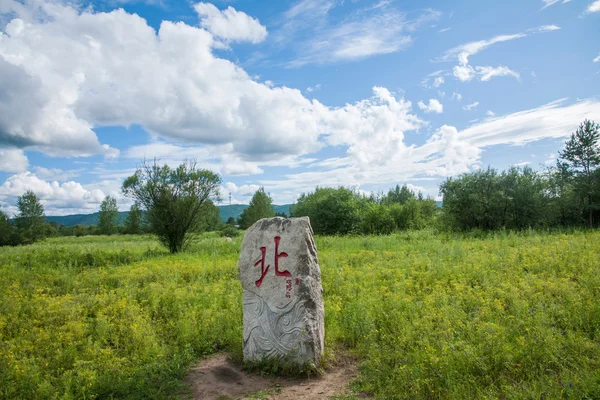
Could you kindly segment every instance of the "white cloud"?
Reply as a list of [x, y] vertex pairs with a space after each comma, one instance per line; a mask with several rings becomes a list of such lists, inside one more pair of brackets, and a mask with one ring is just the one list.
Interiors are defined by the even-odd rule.
[[62, 184], [57, 181], [47, 181], [41, 179], [31, 172], [24, 172], [9, 177], [0, 187], [0, 204], [2, 204], [2, 208], [14, 212], [16, 211], [15, 206], [17, 198], [28, 190], [32, 190], [40, 199], [46, 210], [46, 215], [62, 215], [85, 212], [90, 213], [96, 211], [105, 196], [105, 192], [98, 189], [87, 189], [79, 183], [72, 181], [63, 182]]
[[462, 99], [462, 95], [460, 93], [454, 92], [452, 94], [452, 99], [456, 99], [457, 101], [461, 101]]
[[325, 116], [324, 123], [332, 132], [326, 138], [328, 144], [336, 146], [341, 145], [349, 146], [347, 152], [351, 159], [360, 165], [380, 165], [393, 155], [404, 153], [408, 150], [404, 144], [404, 131], [417, 129], [424, 124], [417, 116], [410, 113], [411, 109], [411, 103], [402, 99], [398, 99], [387, 89], [376, 86], [373, 90], [374, 96], [369, 99], [334, 109]]
[[315, 86], [309, 87], [306, 88], [306, 92], [311, 92], [320, 90], [322, 86], [321, 84], [316, 84]]
[[477, 73], [480, 77], [480, 81], [489, 81], [492, 77], [497, 76], [512, 76], [518, 79], [520, 77], [519, 73], [513, 71], [507, 67], [503, 66], [497, 67], [476, 67]]
[[589, 5], [586, 10], [589, 13], [600, 12], [600, 0], [595, 0], [593, 3], [589, 4]]
[[504, 66], [494, 67], [484, 66], [486, 67], [479, 66], [473, 67], [469, 65], [460, 65], [454, 67], [453, 74], [456, 78], [463, 82], [469, 81], [476, 77], [485, 82], [496, 76], [512, 76], [518, 79], [520, 74]]
[[218, 38], [233, 42], [240, 42], [247, 41], [253, 43], [258, 43], [264, 40], [267, 36], [267, 29], [256, 19], [249, 16], [245, 13], [237, 10], [230, 6], [225, 10], [220, 10], [212, 4], [200, 2], [194, 5], [194, 8], [200, 17], [201, 26]]
[[446, 32], [452, 29], [451, 27], [447, 27], [449, 28], [445, 28], [438, 30], [438, 33], [441, 33]]
[[[100, 143], [92, 128], [98, 126], [120, 126], [141, 125], [159, 142], [170, 140], [183, 144], [177, 147], [225, 146], [226, 152], [220, 157], [206, 160], [221, 165], [223, 173], [261, 173], [259, 165], [285, 160], [316, 151], [329, 142], [349, 146], [349, 153], [363, 161], [377, 158], [401, 147], [404, 130], [419, 128], [421, 121], [410, 113], [411, 103], [397, 98], [384, 88], [375, 88], [373, 97], [340, 107], [330, 107], [303, 96], [300, 90], [258, 82], [233, 62], [216, 57], [213, 51], [216, 38], [205, 29], [163, 20], [157, 32], [140, 17], [120, 9], [105, 13], [95, 13], [47, 2], [41, 3], [33, 11], [22, 5], [11, 2], [19, 11], [0, 40], [0, 141], [15, 147], [37, 149], [52, 155], [85, 156], [95, 154], [115, 155], [118, 151]], [[372, 157], [360, 147], [372, 150]], [[403, 29], [410, 30], [412, 25], [406, 23]], [[131, 157], [132, 148], [125, 157]]]
[[225, 185], [225, 189], [229, 192], [239, 194], [245, 196], [251, 196], [261, 187], [258, 185], [244, 185], [238, 186], [234, 183], [228, 181]]
[[407, 48], [412, 42], [411, 32], [423, 23], [439, 18], [440, 12], [427, 10], [412, 19], [386, 1], [382, 1], [375, 5], [358, 9], [339, 22], [330, 11], [339, 5], [332, 1], [301, 0], [286, 12], [284, 21], [275, 33], [275, 42], [279, 47], [292, 48], [298, 55], [287, 65], [291, 67], [297, 67], [308, 64], [323, 64], [341, 61], [355, 60], [377, 55], [393, 53]]
[[[544, 4], [545, 5], [541, 8], [544, 9], [561, 1], [559, 0], [542, 0], [542, 1]], [[563, 4], [566, 3], [570, 2], [572, 0], [563, 0], [562, 2]]]
[[596, 63], [600, 62], [600, 53], [598, 56], [593, 59], [593, 62]]
[[525, 37], [530, 34], [543, 33], [558, 30], [561, 28], [555, 25], [544, 25], [521, 33], [506, 35], [499, 35], [490, 39], [471, 42], [455, 47], [445, 52], [443, 56], [438, 59], [441, 61], [451, 61], [456, 58], [459, 64], [453, 68], [453, 75], [460, 81], [465, 82], [477, 78], [482, 81], [489, 81], [492, 77], [503, 76], [512, 76], [518, 79], [521, 76], [516, 72], [505, 66], [492, 67], [490, 66], [474, 66], [469, 65], [469, 57], [470, 57], [484, 50], [492, 45]]
[[600, 102], [596, 100], [583, 100], [570, 105], [563, 105], [566, 101], [562, 99], [537, 108], [498, 117], [464, 129], [461, 133], [472, 143], [480, 147], [501, 144], [522, 144], [546, 138], [559, 138], [569, 136], [585, 118], [591, 119], [600, 114]]
[[489, 117], [494, 117], [495, 115], [495, 113], [493, 111], [489, 110], [486, 113], [486, 115]]
[[[281, 179], [259, 180], [259, 184], [272, 191], [312, 191], [316, 185], [334, 187], [340, 185], [392, 185], [400, 181], [415, 181], [425, 176], [434, 177], [451, 176], [479, 168], [482, 150], [497, 145], [519, 145], [547, 138], [564, 138], [569, 136], [585, 118], [591, 119], [600, 113], [600, 100], [584, 100], [568, 105], [562, 100], [533, 109], [488, 119], [461, 130], [445, 125], [436, 131], [426, 143], [420, 146], [411, 146], [401, 153], [391, 155], [381, 164], [374, 165], [366, 164], [360, 165], [348, 157], [333, 159], [320, 163], [325, 170], [288, 174]], [[275, 201], [282, 202], [279, 196]]]
[[527, 33], [516, 33], [518, 34], [500, 35], [487, 40], [483, 40], [471, 42], [455, 47], [445, 52], [441, 59], [443, 61], [450, 61], [453, 59], [457, 58], [462, 66], [468, 64], [468, 58], [484, 50], [494, 44], [500, 43], [525, 37]]
[[21, 172], [26, 170], [28, 166], [28, 160], [23, 151], [19, 149], [5, 148], [0, 148], [0, 171], [7, 172]]
[[463, 106], [463, 109], [469, 111], [473, 110], [477, 108], [479, 104], [477, 101], [470, 104]]
[[562, 29], [559, 26], [555, 25], [544, 25], [537, 28], [535, 28], [531, 31], [540, 33], [553, 31]]
[[[443, 70], [437, 70], [427, 75], [427, 77], [422, 80], [420, 84], [422, 86], [426, 88], [436, 88], [443, 84], [445, 80], [444, 79], [442, 75], [444, 75], [445, 71]], [[431, 85], [430, 83], [432, 79], [433, 77], [433, 82]]]
[[423, 103], [425, 102], [419, 101], [418, 103], [418, 107], [422, 110], [423, 110], [427, 113], [433, 112], [438, 113], [442, 113], [443, 111], [443, 105], [436, 99], [430, 99], [428, 104]]
[[48, 168], [36, 166], [37, 167], [33, 167], [36, 176], [41, 179], [48, 180], [66, 181], [72, 178], [79, 176], [83, 170], [77, 170], [65, 171], [61, 169], [57, 168]]

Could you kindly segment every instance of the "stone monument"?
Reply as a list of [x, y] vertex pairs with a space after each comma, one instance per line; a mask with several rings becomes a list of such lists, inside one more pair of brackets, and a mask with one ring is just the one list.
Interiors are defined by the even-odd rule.
[[244, 238], [238, 267], [243, 289], [243, 353], [245, 361], [277, 360], [283, 364], [295, 366], [317, 366], [323, 353], [324, 341], [324, 309], [322, 297], [321, 275], [311, 225], [308, 217], [296, 218], [288, 218], [275, 217], [259, 220], [247, 230]]

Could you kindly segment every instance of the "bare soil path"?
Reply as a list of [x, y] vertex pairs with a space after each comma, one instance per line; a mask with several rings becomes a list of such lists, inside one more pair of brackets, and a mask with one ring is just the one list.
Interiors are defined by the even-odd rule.
[[265, 377], [255, 374], [249, 374], [231, 361], [227, 354], [220, 354], [204, 360], [191, 369], [185, 381], [191, 389], [192, 399], [197, 400], [262, 399], [275, 400], [292, 400], [327, 399], [332, 397], [350, 394], [349, 382], [357, 376], [356, 364], [349, 358], [342, 359], [322, 376], [302, 379], [294, 378]]

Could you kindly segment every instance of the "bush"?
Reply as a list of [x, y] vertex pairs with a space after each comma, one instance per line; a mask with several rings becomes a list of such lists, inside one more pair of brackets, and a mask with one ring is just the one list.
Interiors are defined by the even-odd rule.
[[290, 211], [292, 217], [308, 216], [310, 218], [312, 227], [315, 233], [325, 235], [347, 234], [356, 232], [359, 229], [360, 219], [359, 209], [361, 200], [356, 193], [344, 187], [335, 189], [331, 188], [316, 188], [315, 193], [302, 194], [295, 205], [293, 205]]
[[240, 235], [240, 230], [239, 230], [233, 226], [225, 223], [219, 233], [221, 237], [236, 237]]
[[390, 234], [395, 230], [396, 226], [394, 219], [391, 214], [389, 208], [383, 205], [369, 204], [363, 212], [363, 218], [362, 216], [361, 226], [363, 233], [380, 235], [381, 234]]

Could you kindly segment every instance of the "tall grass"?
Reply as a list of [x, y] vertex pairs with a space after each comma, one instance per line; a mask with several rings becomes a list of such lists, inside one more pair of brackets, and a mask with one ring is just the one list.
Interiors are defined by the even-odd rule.
[[[440, 235], [421, 230], [380, 237], [317, 237], [325, 299], [326, 345], [329, 351], [350, 351], [358, 357], [361, 372], [354, 388], [382, 399], [434, 398], [600, 398], [600, 233], [540, 234], [530, 231], [519, 234], [506, 232], [476, 237]], [[149, 237], [121, 236], [59, 239], [13, 249], [0, 248], [0, 398], [13, 399], [167, 398], [181, 389], [181, 379], [189, 365], [202, 357], [225, 349], [241, 357], [241, 287], [236, 273], [241, 237], [231, 243], [207, 234], [188, 253], [169, 256]]]

